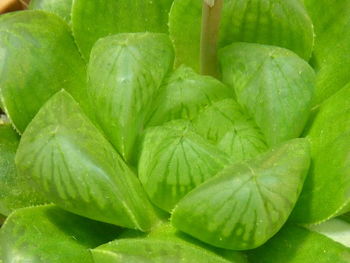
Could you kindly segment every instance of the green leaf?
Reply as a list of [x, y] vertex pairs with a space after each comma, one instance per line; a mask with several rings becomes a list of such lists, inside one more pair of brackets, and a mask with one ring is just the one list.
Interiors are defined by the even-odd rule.
[[256, 263], [315, 263], [313, 262], [322, 263], [346, 263], [350, 261], [350, 249], [322, 235], [297, 226], [285, 226], [279, 233], [263, 246], [249, 253], [249, 261]]
[[36, 182], [37, 187], [53, 202], [69, 211], [86, 217], [104, 222], [145, 231], [150, 229], [158, 220], [153, 209], [146, 196], [138, 179], [95, 126], [90, 122], [70, 95], [66, 91], [61, 91], [52, 97], [42, 108], [28, 127], [22, 137], [16, 157], [16, 164], [19, 172], [22, 176], [26, 175]]
[[73, 2], [72, 17], [73, 33], [80, 49], [86, 59], [88, 59], [91, 50], [95, 42], [100, 38], [118, 33], [135, 32], [152, 32], [167, 33], [167, 27], [168, 13], [173, 0], [154, 0], [150, 1], [142, 0], [116, 0], [112, 1], [98, 0], [76, 0]]
[[71, 214], [52, 205], [36, 207], [26, 208], [18, 210], [11, 214], [2, 227], [0, 231], [0, 252], [3, 263], [12, 262], [58, 263], [66, 262], [73, 263], [79, 263], [84, 262], [89, 263], [93, 263], [89, 248], [95, 247], [111, 240], [117, 236], [120, 229]]
[[29, 5], [28, 8], [32, 10], [42, 10], [53, 13], [59, 16], [63, 19], [68, 23], [72, 22], [71, 21], [71, 14], [72, 4], [73, 0], [58, 0], [60, 1], [54, 0], [31, 0]]
[[[304, 7], [299, 0], [286, 0], [282, 1], [268, 0], [225, 0], [223, 9], [222, 18], [219, 35], [219, 49], [234, 42], [246, 42], [275, 45], [290, 49], [306, 60], [310, 58], [313, 45], [313, 30], [312, 23]], [[196, 0], [175, 0], [170, 13], [169, 24], [170, 35], [174, 42], [176, 54], [176, 65], [185, 64], [192, 67], [197, 71], [199, 70], [200, 52], [201, 12], [202, 1]]]
[[256, 248], [264, 243], [274, 235], [285, 223], [301, 191], [304, 179], [308, 170], [310, 159], [307, 141], [303, 139], [294, 139], [250, 161], [235, 164], [226, 168], [216, 176], [193, 190], [178, 203], [173, 212], [171, 220], [173, 225], [178, 229], [209, 244], [226, 249], [241, 250]]
[[334, 2], [327, 0], [303, 0], [314, 23], [316, 36], [312, 63], [317, 73], [315, 105], [319, 105], [323, 101], [328, 98], [337, 91], [345, 86], [350, 80], [349, 70], [350, 64], [350, 56], [348, 55], [350, 52], [350, 0], [342, 0]]
[[165, 225], [150, 233], [147, 237], [141, 238], [129, 238], [116, 240], [91, 250], [96, 263], [100, 263], [111, 262], [115, 263], [120, 262], [136, 263], [143, 262], [150, 262], [154, 263], [158, 262], [162, 263], [167, 262], [198, 263], [245, 263], [247, 262], [244, 256], [238, 252], [217, 249], [207, 246], [180, 233], [173, 228]]
[[223, 72], [223, 81], [235, 89], [237, 100], [243, 107], [247, 109], [249, 115], [253, 117], [265, 136], [268, 144], [272, 146], [289, 139], [299, 137], [304, 128], [309, 116], [314, 87], [314, 71], [306, 62], [290, 51], [276, 47], [255, 44], [239, 43], [235, 43], [221, 50], [220, 55], [221, 64]]
[[168, 123], [165, 125], [149, 129], [145, 136], [142, 148], [138, 169], [139, 173], [139, 177], [152, 202], [166, 211], [170, 211], [183, 196], [206, 180], [213, 176], [223, 168], [228, 162], [228, 156], [224, 153], [192, 131], [188, 122], [180, 120]]
[[348, 85], [330, 98], [321, 106], [308, 132], [308, 138], [310, 139], [311, 145], [313, 164], [309, 176], [307, 177], [303, 191], [292, 215], [294, 221], [305, 223], [317, 223], [336, 216], [345, 212], [350, 211], [350, 147], [350, 104], [349, 100], [350, 92], [350, 85]]
[[19, 141], [19, 137], [9, 124], [0, 124], [0, 214], [9, 215], [13, 210], [24, 207], [45, 203], [46, 200], [41, 193], [37, 191], [26, 177], [20, 176], [16, 173], [15, 162], [15, 155]]
[[185, 66], [180, 66], [163, 84], [159, 92], [156, 100], [153, 104], [153, 110], [150, 115], [148, 123], [149, 126], [155, 126], [174, 119], [188, 119], [190, 120], [194, 118], [202, 108], [216, 101], [233, 96], [233, 91], [217, 80], [211, 77], [199, 75], [190, 68]]
[[214, 103], [206, 108], [194, 119], [193, 124], [197, 133], [217, 145], [218, 147], [229, 155], [233, 161], [238, 161], [250, 159], [263, 152], [267, 149], [264, 137], [255, 123], [243, 110], [234, 99], [226, 99]]
[[14, 125], [19, 132], [23, 132], [25, 128], [32, 119], [43, 104], [54, 94], [61, 89], [64, 88], [74, 96], [77, 101], [82, 102], [86, 98], [85, 87], [86, 72], [84, 63], [76, 47], [69, 28], [66, 23], [54, 15], [40, 11], [26, 11], [7, 14], [0, 17], [0, 97], [3, 108]]
[[88, 91], [92, 100], [92, 104], [95, 109], [96, 121], [102, 128], [109, 139], [125, 160], [130, 160], [137, 135], [142, 129], [145, 117], [149, 110], [153, 98], [166, 74], [172, 69], [173, 59], [173, 50], [172, 45], [168, 36], [164, 34], [148, 33], [130, 33], [128, 34], [121, 34], [105, 38], [97, 42], [92, 51], [88, 71], [89, 80]]

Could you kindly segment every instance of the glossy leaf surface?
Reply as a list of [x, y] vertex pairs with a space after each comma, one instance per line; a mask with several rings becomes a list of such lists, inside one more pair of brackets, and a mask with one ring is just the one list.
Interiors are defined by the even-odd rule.
[[182, 199], [175, 208], [172, 215], [172, 223], [178, 229], [214, 246], [236, 250], [242, 250], [255, 248], [263, 244], [275, 234], [283, 226], [292, 210], [302, 188], [303, 182], [309, 167], [310, 159], [307, 141], [303, 139], [295, 139], [249, 161], [235, 164], [226, 168], [212, 179], [207, 181], [195, 189]]
[[229, 159], [227, 155], [192, 131], [190, 125], [185, 121], [174, 121], [162, 126], [151, 128], [146, 134], [144, 140], [138, 168], [140, 180], [153, 203], [167, 211], [171, 211], [177, 202], [190, 191], [220, 171], [225, 165], [229, 163]]
[[61, 89], [64, 88], [69, 92], [80, 102], [86, 98], [85, 85], [86, 74], [85, 65], [79, 53], [67, 24], [55, 15], [39, 11], [26, 11], [7, 14], [0, 17], [0, 96], [2, 106], [18, 131], [23, 132], [25, 128], [32, 119], [43, 104], [54, 94]]
[[313, 70], [307, 63], [292, 52], [278, 47], [244, 43], [235, 43], [221, 50], [220, 54], [220, 58], [223, 75], [223, 82], [234, 88], [239, 104], [243, 106], [261, 129], [266, 138], [268, 144], [272, 146], [292, 138], [299, 137], [308, 119], [311, 107], [314, 89], [314, 79], [315, 75]]
[[172, 67], [173, 61], [173, 49], [170, 40], [165, 34], [143, 33], [132, 33], [128, 34], [121, 34], [105, 38], [97, 42], [92, 51], [91, 57], [88, 70], [89, 80], [88, 90], [95, 112], [97, 122], [101, 127], [111, 142], [126, 161], [130, 159], [136, 138], [143, 127], [145, 116], [150, 109], [150, 105], [164, 77]]
[[46, 202], [46, 200], [30, 183], [27, 178], [17, 175], [15, 165], [15, 155], [19, 142], [19, 137], [9, 124], [0, 124], [0, 214], [9, 215], [11, 211], [20, 208]]
[[60, 1], [54, 0], [31, 0], [29, 5], [28, 8], [32, 10], [41, 10], [53, 13], [59, 16], [63, 19], [68, 23], [70, 23], [71, 19], [71, 14], [72, 4], [73, 0], [58, 0]]
[[193, 122], [196, 132], [215, 144], [231, 157], [232, 161], [238, 161], [250, 159], [267, 150], [265, 139], [260, 130], [255, 123], [238, 104], [234, 99], [226, 99], [214, 103], [200, 112]]
[[90, 122], [70, 95], [64, 91], [60, 91], [51, 98], [39, 112], [26, 130], [22, 137], [16, 158], [16, 164], [19, 172], [22, 176], [26, 175], [36, 182], [37, 187], [46, 194], [48, 198], [59, 206], [74, 213], [93, 219], [108, 223], [141, 230], [149, 230], [157, 221], [155, 213], [145, 194], [140, 183], [137, 178], [95, 126]]
[[83, 262], [90, 263], [94, 262], [88, 249], [98, 246], [115, 238], [119, 231], [117, 228], [81, 217], [67, 212], [52, 205], [25, 208], [15, 211], [6, 221], [0, 231], [0, 258], [4, 263], [13, 262], [54, 263], [60, 263], [64, 262], [75, 263], [79, 263]]
[[330, 239], [325, 236], [312, 231], [310, 231], [301, 227], [293, 226], [285, 226], [279, 233], [263, 246], [251, 252], [249, 256], [249, 261], [257, 263], [312, 263], [316, 262], [321, 263], [331, 263], [335, 262], [340, 263], [346, 263], [350, 261], [350, 248], [344, 246]]
[[173, 0], [154, 0], [150, 1], [140, 0], [116, 0], [112, 1], [98, 0], [75, 0], [73, 5], [72, 14], [73, 33], [80, 49], [85, 58], [88, 60], [90, 52], [95, 42], [100, 38], [110, 35], [129, 32], [157, 32], [164, 33], [168, 32], [167, 27], [168, 13]]
[[[297, 0], [286, 0], [282, 1], [268, 0], [225, 0], [224, 4], [219, 36], [219, 49], [234, 42], [246, 42], [275, 45], [290, 49], [306, 60], [310, 58], [313, 45], [313, 30], [312, 23], [301, 1]], [[176, 65], [185, 64], [199, 70], [201, 20], [202, 11], [201, 7], [202, 1], [194, 0], [175, 0], [170, 13], [169, 24], [170, 35], [174, 42], [176, 53]]]
[[153, 105], [153, 110], [150, 115], [149, 120], [147, 123], [150, 126], [154, 126], [159, 125], [167, 121], [178, 119], [187, 119], [192, 120], [202, 108], [216, 101], [233, 96], [233, 91], [212, 77], [199, 75], [190, 68], [185, 66], [181, 66], [167, 79], [160, 89], [156, 99]]
[[305, 223], [314, 223], [326, 220], [337, 215], [350, 211], [350, 118], [350, 104], [349, 100], [350, 92], [350, 85], [348, 85], [330, 98], [321, 106], [308, 132], [308, 137], [311, 141], [313, 164], [310, 173], [306, 180], [304, 188], [292, 217], [294, 221]]

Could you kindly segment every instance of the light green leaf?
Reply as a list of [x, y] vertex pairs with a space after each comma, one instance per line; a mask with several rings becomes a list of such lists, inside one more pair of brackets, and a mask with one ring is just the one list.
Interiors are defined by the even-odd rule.
[[234, 99], [226, 99], [214, 103], [206, 108], [195, 118], [193, 122], [196, 132], [216, 145], [230, 156], [233, 161], [237, 161], [246, 160], [254, 157], [260, 153], [264, 152], [267, 148], [264, 137], [259, 129], [251, 118], [247, 116], [243, 110]]
[[149, 126], [155, 126], [174, 119], [188, 119], [190, 120], [194, 118], [202, 108], [216, 101], [233, 96], [233, 91], [217, 80], [211, 77], [199, 75], [190, 68], [185, 66], [180, 66], [163, 84], [159, 92], [156, 100], [153, 104], [153, 110], [150, 115], [148, 123]]
[[20, 176], [16, 173], [15, 162], [15, 155], [19, 141], [19, 137], [9, 124], [0, 124], [0, 214], [9, 215], [13, 210], [24, 207], [45, 203], [46, 200], [41, 193], [37, 191], [26, 177]]
[[307, 141], [303, 139], [294, 139], [250, 161], [238, 163], [226, 168], [214, 177], [193, 190], [178, 203], [173, 212], [171, 220], [173, 225], [180, 230], [214, 246], [228, 249], [241, 250], [256, 248], [264, 243], [274, 235], [283, 226], [293, 208], [302, 188], [303, 182], [309, 167], [310, 159]]
[[135, 32], [152, 32], [167, 33], [167, 27], [168, 13], [173, 0], [153, 0], [149, 1], [143, 0], [115, 0], [111, 1], [99, 0], [76, 0], [73, 2], [72, 17], [73, 33], [80, 49], [86, 59], [89, 59], [90, 52], [95, 42], [100, 38], [118, 33]]
[[164, 34], [148, 33], [132, 33], [128, 34], [121, 34], [105, 38], [97, 42], [92, 51], [88, 69], [89, 81], [88, 90], [96, 116], [96, 121], [102, 128], [109, 139], [125, 160], [130, 160], [132, 152], [138, 133], [142, 130], [145, 117], [149, 111], [152, 100], [166, 74], [172, 69], [173, 59], [173, 50], [172, 45], [168, 36]]
[[34, 180], [37, 186], [52, 202], [69, 211], [86, 217], [104, 222], [145, 231], [150, 229], [158, 220], [152, 207], [137, 178], [95, 126], [90, 122], [70, 95], [66, 91], [61, 91], [52, 97], [42, 108], [28, 127], [22, 137], [16, 157], [16, 165], [21, 176], [26, 175]]
[[103, 263], [111, 262], [115, 263], [119, 262], [138, 263], [142, 262], [157, 263], [155, 262], [164, 263], [175, 263], [179, 262], [184, 263], [245, 263], [247, 262], [244, 256], [238, 252], [222, 250], [207, 246], [180, 233], [173, 228], [165, 225], [150, 233], [149, 236], [142, 238], [129, 238], [116, 240], [92, 250], [93, 257], [96, 263]]
[[180, 199], [190, 191], [220, 171], [229, 161], [228, 156], [224, 153], [192, 131], [188, 122], [180, 120], [168, 123], [165, 125], [149, 129], [146, 133], [142, 147], [141, 155], [138, 168], [139, 173], [139, 177], [152, 202], [164, 210], [169, 211], [173, 208]]
[[[281, 1], [269, 0], [225, 0], [223, 10], [219, 36], [219, 49], [234, 42], [246, 42], [275, 45], [290, 49], [306, 60], [310, 58], [313, 45], [313, 30], [312, 23], [304, 7], [299, 0], [285, 0]], [[197, 71], [199, 70], [200, 52], [201, 12], [202, 1], [196, 0], [175, 0], [170, 13], [169, 24], [170, 35], [174, 42], [176, 54], [176, 65], [185, 64], [192, 67]]]
[[350, 249], [318, 233], [296, 226], [285, 226], [279, 233], [263, 246], [250, 252], [248, 257], [251, 262], [258, 263], [316, 263], [348, 263], [350, 260]]
[[350, 211], [350, 118], [350, 103], [349, 99], [350, 93], [350, 85], [348, 85], [330, 98], [321, 106], [308, 132], [308, 138], [310, 139], [311, 145], [313, 164], [309, 176], [307, 177], [303, 191], [292, 215], [294, 221], [305, 223], [315, 223], [323, 221], [343, 213]]
[[323, 101], [350, 82], [350, 76], [349, 72], [350, 62], [350, 0], [340, 0], [335, 2], [327, 0], [303, 0], [314, 23], [316, 36], [312, 63], [317, 73], [315, 105], [319, 105]]
[[68, 262], [71, 263], [79, 263], [83, 262], [90, 263], [94, 262], [88, 249], [98, 246], [115, 238], [119, 232], [118, 228], [108, 225], [100, 223], [71, 214], [52, 205], [38, 207], [24, 208], [16, 211], [10, 215], [0, 230], [0, 249], [1, 259], [4, 263], [15, 262], [56, 263]]
[[66, 23], [56, 16], [51, 14], [40, 11], [23, 11], [0, 16], [0, 97], [2, 106], [18, 131], [23, 132], [26, 126], [32, 119], [43, 104], [54, 94], [61, 89], [64, 88], [74, 96], [77, 101], [82, 102], [86, 98], [85, 87], [86, 72], [84, 63], [75, 44], [69, 28]]
[[53, 13], [59, 16], [63, 19], [68, 23], [70, 23], [71, 19], [71, 14], [72, 4], [73, 0], [31, 0], [29, 5], [28, 8], [32, 10], [42, 10]]
[[308, 64], [292, 52], [278, 47], [244, 43], [235, 43], [221, 50], [220, 55], [220, 59], [223, 72], [223, 81], [235, 89], [237, 100], [241, 105], [247, 109], [249, 115], [253, 117], [265, 136], [268, 144], [272, 146], [289, 139], [299, 137], [304, 128], [309, 116], [314, 87], [314, 71]]

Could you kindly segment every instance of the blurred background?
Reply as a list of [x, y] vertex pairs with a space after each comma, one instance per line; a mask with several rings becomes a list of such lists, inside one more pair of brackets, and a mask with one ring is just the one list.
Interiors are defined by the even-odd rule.
[[12, 11], [21, 10], [26, 8], [30, 0], [0, 0], [0, 14], [1, 14]]

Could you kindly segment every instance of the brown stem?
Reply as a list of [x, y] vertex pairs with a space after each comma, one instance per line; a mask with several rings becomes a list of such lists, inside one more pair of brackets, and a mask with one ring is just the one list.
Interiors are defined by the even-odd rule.
[[208, 0], [203, 0], [202, 19], [201, 42], [200, 52], [201, 74], [206, 75], [210, 75], [216, 77], [218, 76], [218, 71], [217, 50], [219, 30], [221, 18], [221, 14], [224, 0], [215, 0], [212, 5], [208, 4]]

